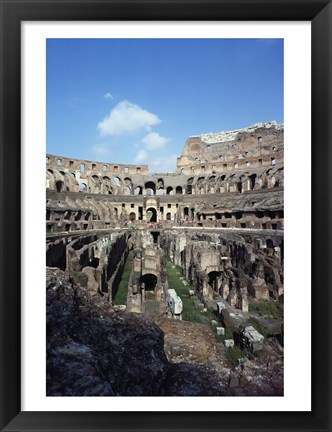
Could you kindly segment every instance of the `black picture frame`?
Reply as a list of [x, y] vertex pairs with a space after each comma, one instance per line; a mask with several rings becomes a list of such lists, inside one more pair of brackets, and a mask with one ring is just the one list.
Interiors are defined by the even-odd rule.
[[[331, 136], [332, 120], [331, 111], [332, 51], [332, 5], [330, 0], [167, 0], [82, 0], [78, 1], [40, 0], [0, 0], [1, 32], [1, 135], [0, 160], [1, 192], [0, 249], [1, 307], [0, 315], [1, 333], [0, 362], [1, 411], [0, 426], [1, 431], [217, 431], [332, 431], [331, 412], [331, 338], [331, 267]], [[312, 410], [308, 412], [241, 412], [241, 404], [238, 412], [109, 412], [25, 412], [21, 411], [21, 231], [21, 175], [20, 171], [21, 153], [20, 141], [21, 125], [21, 21], [105, 21], [109, 20], [152, 20], [307, 21], [311, 21], [312, 31], [312, 228], [303, 234], [312, 237]], [[299, 187], [310, 187], [310, 185], [299, 179]], [[299, 356], [306, 352], [309, 347], [304, 347]], [[305, 326], [306, 317], [301, 317]]]

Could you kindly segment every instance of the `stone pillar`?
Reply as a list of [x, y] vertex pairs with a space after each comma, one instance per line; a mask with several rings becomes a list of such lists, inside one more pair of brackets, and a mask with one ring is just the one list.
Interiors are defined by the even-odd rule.
[[209, 293], [209, 286], [207, 281], [205, 280], [203, 280], [203, 284], [202, 291], [203, 298], [206, 297], [208, 297]]

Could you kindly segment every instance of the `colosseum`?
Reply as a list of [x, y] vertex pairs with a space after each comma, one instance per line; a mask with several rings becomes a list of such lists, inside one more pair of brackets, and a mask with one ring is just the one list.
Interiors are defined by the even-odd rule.
[[129, 395], [172, 396], [283, 395], [283, 305], [284, 213], [283, 209], [284, 169], [284, 126], [272, 121], [237, 130], [191, 136], [187, 140], [173, 173], [149, 173], [148, 165], [133, 165], [73, 159], [59, 155], [46, 154], [46, 254], [47, 276], [47, 395], [93, 395], [106, 396]]

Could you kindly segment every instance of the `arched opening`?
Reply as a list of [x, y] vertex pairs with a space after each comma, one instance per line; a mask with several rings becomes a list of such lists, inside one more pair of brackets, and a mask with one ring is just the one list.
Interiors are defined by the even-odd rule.
[[215, 271], [211, 271], [213, 272], [208, 273], [209, 280], [209, 284], [214, 291], [218, 291], [218, 279], [221, 275], [221, 272]]
[[186, 193], [188, 194], [192, 194], [192, 187], [193, 181], [193, 177], [189, 178], [187, 182], [187, 186]]
[[173, 188], [169, 186], [168, 188], [167, 186], [167, 195], [173, 195], [174, 193], [174, 192]]
[[242, 193], [242, 183], [240, 180], [237, 184], [237, 189], [239, 193]]
[[274, 247], [273, 241], [271, 239], [267, 239], [266, 241], [266, 245], [268, 249], [273, 249]]
[[164, 182], [162, 178], [159, 178], [157, 181], [157, 189], [164, 189]]
[[57, 192], [61, 192], [62, 191], [64, 186], [64, 182], [62, 181], [57, 181], [55, 184]]
[[149, 209], [148, 207], [146, 214], [146, 218], [147, 222], [157, 222], [157, 212], [155, 208], [151, 207]]
[[177, 186], [176, 189], [176, 194], [182, 194], [182, 187], [181, 186]]
[[157, 283], [157, 276], [154, 275], [149, 273], [150, 274], [145, 274], [145, 275], [141, 277], [141, 284], [144, 284], [145, 294], [146, 299], [153, 299], [155, 296], [155, 290]]
[[153, 182], [150, 181], [145, 183], [145, 187], [147, 194], [147, 195], [151, 196], [155, 195], [156, 191], [156, 187], [154, 182]]
[[78, 211], [75, 216], [75, 221], [79, 221], [81, 218], [81, 211]]
[[152, 231], [151, 233], [153, 237], [154, 243], [158, 243], [158, 239], [160, 235], [160, 231]]
[[71, 211], [66, 211], [64, 214], [64, 219], [66, 220], [70, 220], [71, 216]]
[[188, 207], [184, 207], [184, 217], [188, 217], [189, 215], [189, 208]]
[[124, 180], [125, 186], [125, 194], [130, 194], [130, 195], [132, 194], [133, 186], [131, 179], [128, 177], [127, 176]]
[[169, 211], [166, 215], [166, 220], [170, 221], [171, 219], [171, 214]]
[[256, 176], [257, 178], [256, 174], [253, 174], [249, 176], [250, 182], [250, 189], [253, 190], [255, 186], [256, 182]]
[[142, 195], [142, 188], [141, 186], [137, 186], [134, 191], [134, 194], [137, 195]]
[[46, 213], [46, 220], [50, 220], [50, 210], [47, 210]]
[[87, 185], [85, 183], [81, 183], [79, 187], [79, 191], [82, 192], [87, 192]]
[[112, 181], [114, 185], [115, 184], [116, 186], [120, 186], [121, 185], [121, 181], [119, 177], [114, 177]]
[[163, 188], [159, 188], [157, 192], [157, 195], [160, 196], [164, 195], [164, 189]]
[[133, 212], [131, 212], [129, 216], [131, 222], [135, 221], [136, 217], [136, 214]]

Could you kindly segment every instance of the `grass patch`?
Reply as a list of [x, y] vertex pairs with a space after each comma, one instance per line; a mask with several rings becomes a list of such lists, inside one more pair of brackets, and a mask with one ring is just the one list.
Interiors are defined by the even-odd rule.
[[259, 313], [263, 316], [270, 316], [275, 319], [282, 318], [283, 318], [283, 304], [280, 303], [272, 300], [258, 300], [260, 301], [253, 302], [249, 304], [249, 311], [255, 311]]
[[203, 312], [196, 307], [193, 298], [189, 296], [189, 290], [192, 289], [189, 285], [184, 285], [180, 279], [181, 271], [181, 267], [175, 266], [171, 261], [167, 261], [167, 265], [166, 266], [167, 270], [168, 284], [170, 289], [175, 289], [178, 295], [181, 299], [183, 304], [183, 308], [182, 319], [185, 321], [204, 324], [209, 324], [211, 327], [211, 320], [215, 320], [216, 317], [212, 310], [209, 309], [205, 312]]
[[204, 313], [196, 308], [193, 299], [189, 295], [189, 289], [192, 289], [188, 284], [186, 287], [180, 279], [181, 272], [181, 268], [178, 266], [174, 266], [171, 261], [167, 261], [166, 269], [167, 268], [168, 285], [170, 289], [174, 289], [182, 301], [183, 305], [182, 320], [197, 323], [206, 323], [206, 316], [208, 319], [208, 312]]
[[128, 288], [129, 282], [133, 261], [133, 254], [130, 252], [127, 258], [124, 268], [120, 283], [118, 287], [117, 291], [113, 300], [113, 305], [122, 305], [127, 303]]
[[233, 348], [226, 348], [226, 355], [227, 359], [231, 365], [236, 366], [238, 366], [238, 359], [241, 358], [245, 357], [244, 353], [241, 350], [236, 344]]

